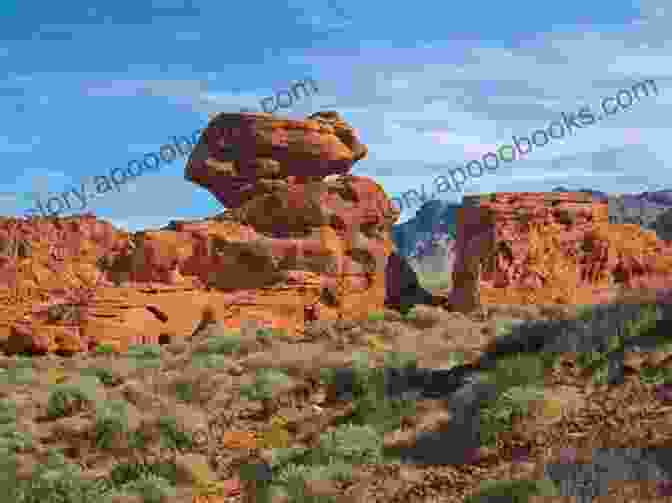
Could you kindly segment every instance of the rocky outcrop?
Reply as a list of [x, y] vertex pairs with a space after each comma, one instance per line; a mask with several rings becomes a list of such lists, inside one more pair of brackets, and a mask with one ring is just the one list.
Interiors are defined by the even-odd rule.
[[[221, 114], [212, 120], [187, 164], [185, 177], [209, 190], [229, 209], [217, 217], [196, 221], [173, 222], [164, 229], [126, 234], [90, 216], [73, 221], [37, 219], [18, 222], [12, 230], [12, 240], [3, 239], [0, 225], [0, 245], [14, 255], [4, 268], [7, 297], [13, 295], [14, 312], [7, 315], [6, 346], [10, 352], [81, 352], [103, 343], [122, 351], [131, 344], [167, 342], [176, 337], [191, 337], [204, 311], [215, 313], [220, 327], [240, 328], [244, 321], [299, 334], [307, 321], [319, 319], [361, 319], [384, 308], [388, 259], [394, 248], [389, 231], [399, 215], [380, 185], [370, 179], [348, 175], [353, 163], [366, 155], [367, 149], [357, 140], [354, 130], [333, 112], [323, 112], [303, 121], [280, 120], [267, 114]], [[60, 258], [49, 257], [55, 247]], [[14, 283], [22, 293], [11, 290]]]
[[279, 119], [271, 114], [259, 113], [222, 113], [212, 119], [191, 155], [185, 169], [185, 179], [207, 188], [226, 208], [237, 208], [256, 195], [266, 193], [295, 184], [300, 184], [321, 179], [328, 175], [349, 173], [353, 163], [365, 157], [368, 150], [357, 138], [354, 130], [334, 112], [319, 112], [302, 121]]
[[464, 197], [464, 208], [458, 212], [457, 255], [453, 273], [453, 289], [448, 302], [455, 309], [470, 310], [483, 304], [593, 304], [612, 299], [615, 292], [624, 289], [665, 287], [672, 279], [672, 248], [657, 238], [655, 234], [636, 225], [608, 223], [608, 204], [581, 193], [498, 193], [493, 195]]
[[89, 348], [89, 341], [81, 332], [87, 317], [87, 307], [98, 289], [106, 285], [111, 286], [97, 266], [106, 260], [111, 260], [127, 246], [129, 235], [90, 215], [62, 219], [48, 218], [14, 219], [0, 218], [0, 338], [8, 341], [15, 352], [74, 352]]

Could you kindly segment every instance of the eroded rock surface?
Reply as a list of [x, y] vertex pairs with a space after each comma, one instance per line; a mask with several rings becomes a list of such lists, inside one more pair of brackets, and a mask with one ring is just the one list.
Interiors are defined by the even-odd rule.
[[449, 303], [459, 310], [469, 310], [483, 304], [507, 303], [512, 304], [592, 304], [611, 299], [617, 289], [658, 288], [669, 286], [672, 270], [672, 248], [650, 231], [644, 230], [636, 224], [608, 224], [608, 203], [597, 201], [583, 193], [498, 193], [493, 195], [464, 197], [464, 207], [458, 212], [457, 255], [453, 273], [453, 290]]

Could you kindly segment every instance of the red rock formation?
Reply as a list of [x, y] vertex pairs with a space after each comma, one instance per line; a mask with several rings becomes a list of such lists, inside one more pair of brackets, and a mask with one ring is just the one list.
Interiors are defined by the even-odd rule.
[[457, 255], [453, 273], [453, 289], [449, 301], [454, 309], [469, 310], [482, 304], [543, 304], [547, 303], [588, 304], [611, 300], [619, 289], [664, 287], [672, 285], [672, 247], [659, 240], [653, 232], [644, 230], [636, 225], [608, 224], [608, 205], [582, 193], [500, 193], [484, 196], [464, 197], [464, 208], [458, 210]]
[[[0, 286], [4, 269], [11, 312], [5, 313], [8, 347], [13, 351], [77, 353], [104, 342], [122, 351], [130, 344], [157, 343], [161, 335], [191, 336], [204, 308], [211, 305], [223, 326], [238, 327], [248, 319], [295, 333], [302, 330], [306, 319], [363, 318], [383, 308], [385, 297], [385, 267], [393, 246], [389, 231], [399, 215], [380, 186], [368, 178], [346, 175], [354, 162], [366, 156], [366, 148], [357, 141], [353, 130], [334, 113], [320, 113], [304, 121], [278, 120], [267, 114], [221, 114], [210, 123], [188, 162], [185, 177], [209, 190], [231, 209], [217, 218], [186, 222], [172, 222], [166, 229], [129, 235], [91, 217], [22, 221], [5, 234], [13, 236], [12, 254], [0, 269]], [[234, 144], [237, 155], [229, 159], [220, 151], [224, 143]], [[32, 259], [14, 258], [32, 251]], [[4, 228], [0, 224], [0, 245]], [[32, 292], [16, 293], [17, 288]]]
[[302, 121], [279, 119], [270, 114], [260, 113], [248, 113], [220, 114], [212, 119], [190, 157], [185, 172], [185, 178], [207, 189], [227, 208], [237, 208], [256, 194], [291, 184], [320, 179], [328, 175], [349, 173], [353, 163], [365, 157], [367, 150], [356, 138], [355, 131], [334, 112], [319, 112]]

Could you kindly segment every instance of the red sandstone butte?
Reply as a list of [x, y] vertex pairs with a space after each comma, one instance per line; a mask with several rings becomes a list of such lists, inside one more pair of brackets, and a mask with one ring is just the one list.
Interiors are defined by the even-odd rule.
[[638, 288], [662, 289], [672, 287], [672, 247], [656, 237], [654, 232], [641, 229], [637, 224], [608, 224], [608, 203], [594, 200], [585, 193], [497, 193], [489, 195], [464, 197], [463, 208], [458, 210], [457, 233], [457, 255], [453, 273], [453, 289], [448, 302], [454, 309], [469, 310], [484, 304], [592, 304], [612, 300], [615, 294]]

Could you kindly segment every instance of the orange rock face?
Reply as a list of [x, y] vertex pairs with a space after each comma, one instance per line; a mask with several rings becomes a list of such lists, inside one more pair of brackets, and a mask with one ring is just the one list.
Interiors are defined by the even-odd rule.
[[365, 157], [367, 150], [356, 138], [355, 131], [334, 112], [319, 112], [302, 121], [279, 119], [270, 114], [252, 113], [220, 114], [212, 119], [193, 151], [186, 167], [185, 178], [207, 189], [227, 208], [237, 208], [256, 194], [267, 192], [279, 187], [323, 178], [328, 175], [348, 173], [355, 162]]
[[498, 193], [486, 196], [464, 197], [464, 207], [458, 211], [457, 256], [453, 274], [453, 289], [449, 302], [456, 309], [469, 310], [483, 304], [591, 304], [610, 300], [617, 290], [640, 288], [654, 289], [672, 285], [672, 248], [656, 237], [655, 233], [630, 224], [608, 224], [608, 203], [594, 201], [589, 195], [578, 193]]
[[[307, 318], [336, 319], [340, 317], [362, 318], [383, 308], [385, 296], [385, 265], [393, 246], [390, 236], [391, 225], [398, 216], [381, 187], [366, 178], [344, 177], [337, 180], [289, 186], [281, 191], [257, 196], [229, 214], [227, 219], [175, 224], [172, 229], [140, 233], [111, 268], [113, 280], [135, 283], [154, 283], [201, 290], [200, 297], [209, 301], [195, 303], [199, 309], [208, 303], [214, 307], [222, 320], [235, 327], [244, 319], [254, 318], [270, 326], [287, 329], [291, 334], [301, 330]], [[169, 312], [175, 295], [162, 294], [153, 301], [163, 312]]]
[[[210, 309], [224, 327], [238, 328], [246, 320], [295, 334], [311, 319], [363, 318], [383, 308], [385, 297], [385, 267], [393, 246], [389, 231], [399, 215], [380, 186], [368, 178], [347, 175], [353, 163], [366, 155], [366, 147], [358, 142], [352, 129], [334, 113], [320, 113], [304, 121], [279, 120], [267, 114], [222, 114], [212, 121], [188, 161], [186, 178], [208, 189], [230, 209], [219, 217], [189, 222], [173, 222], [163, 230], [127, 234], [91, 216], [63, 219], [8, 220], [0, 222], [0, 297], [3, 303], [4, 336], [11, 351], [78, 353], [104, 343], [122, 352], [131, 344], [158, 343], [165, 337], [189, 337], [198, 325], [204, 310]], [[228, 161], [220, 153], [223, 144], [233, 144], [237, 157]], [[227, 161], [233, 172], [221, 168]], [[325, 180], [326, 175], [343, 175]]]

